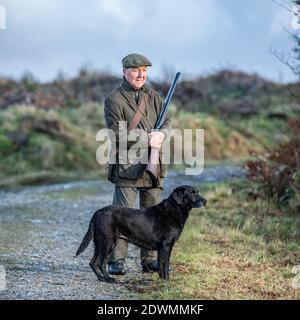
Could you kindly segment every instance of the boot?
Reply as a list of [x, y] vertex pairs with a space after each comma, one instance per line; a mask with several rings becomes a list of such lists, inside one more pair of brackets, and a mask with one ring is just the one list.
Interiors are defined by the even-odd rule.
[[122, 262], [114, 262], [110, 264], [109, 263], [109, 267], [108, 270], [109, 274], [114, 275], [125, 275], [126, 273], [126, 271], [125, 270]]

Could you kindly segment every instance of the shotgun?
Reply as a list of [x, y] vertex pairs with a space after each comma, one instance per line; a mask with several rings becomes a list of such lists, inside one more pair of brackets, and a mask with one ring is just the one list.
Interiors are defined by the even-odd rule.
[[[153, 187], [157, 187], [159, 184], [159, 177], [158, 179], [159, 171], [159, 149], [155, 148], [150, 148], [150, 155], [149, 157], [147, 166], [146, 166], [145, 170], [152, 180]], [[159, 130], [162, 126], [164, 124], [167, 108], [170, 101], [174, 92], [175, 88], [180, 76], [180, 72], [177, 72], [170, 87], [167, 95], [165, 100], [163, 104], [162, 110], [158, 118], [154, 128], [155, 130]]]

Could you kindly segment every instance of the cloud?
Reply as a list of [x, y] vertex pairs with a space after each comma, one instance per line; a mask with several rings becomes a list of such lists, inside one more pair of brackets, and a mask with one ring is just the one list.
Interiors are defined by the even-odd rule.
[[100, 16], [104, 16], [108, 17], [112, 19], [112, 23], [117, 23], [125, 27], [132, 25], [135, 21], [137, 17], [141, 16], [143, 13], [142, 9], [140, 5], [142, 2], [137, 3], [137, 1], [133, 1], [129, 0], [125, 1], [119, 0], [113, 0], [109, 1], [101, 0], [97, 0], [95, 6]]
[[[53, 0], [49, 1], [27, 0], [14, 0], [6, 1], [2, 0], [8, 11], [8, 26], [7, 31], [1, 38], [2, 51], [0, 55], [2, 59], [13, 58], [24, 63], [24, 68], [45, 64], [46, 60], [52, 69], [57, 59], [57, 69], [61, 67], [60, 63], [67, 66], [83, 63], [85, 59], [94, 61], [99, 57], [106, 66], [111, 59], [118, 59], [118, 65], [121, 57], [128, 52], [139, 51], [147, 52], [156, 59], [166, 61], [175, 59], [183, 53], [191, 55], [195, 52], [221, 29], [225, 32], [234, 26], [219, 1], [213, 0], [187, 0], [183, 2], [179, 0], [166, 1], [154, 0], [150, 1], [130, 0], [90, 0], [88, 3], [84, 0], [73, 1], [69, 0]], [[46, 66], [42, 66], [41, 71], [45, 72]], [[117, 65], [111, 62], [113, 70]]]
[[[261, 0], [243, 3], [235, 0], [150, 0], [76, 0], [0, 0], [7, 12], [7, 28], [3, 33], [0, 29], [0, 73], [19, 76], [26, 70], [32, 70], [41, 80], [51, 80], [61, 69], [69, 76], [75, 74], [82, 64], [87, 62], [93, 67], [100, 69], [108, 69], [118, 74], [121, 70], [121, 58], [131, 52], [140, 52], [148, 56], [153, 62], [152, 74], [157, 76], [163, 66], [173, 66], [187, 73], [199, 73], [227, 61], [242, 66], [256, 59], [258, 69], [264, 70], [264, 57], [258, 60], [254, 57], [267, 50], [269, 40], [275, 38], [281, 40], [285, 35], [277, 21], [284, 9], [275, 6], [270, 12], [270, 5], [264, 5]], [[254, 7], [255, 15], [251, 13]]]

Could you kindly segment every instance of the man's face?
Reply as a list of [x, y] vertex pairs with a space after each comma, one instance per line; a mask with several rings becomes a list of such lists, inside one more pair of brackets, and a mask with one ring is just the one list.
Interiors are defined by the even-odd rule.
[[145, 66], [141, 67], [131, 68], [124, 68], [123, 71], [125, 78], [135, 89], [139, 89], [145, 84], [147, 77], [147, 67]]

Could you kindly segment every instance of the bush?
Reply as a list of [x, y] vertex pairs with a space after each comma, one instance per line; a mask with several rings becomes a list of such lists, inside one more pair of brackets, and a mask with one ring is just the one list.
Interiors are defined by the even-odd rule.
[[300, 129], [300, 118], [289, 120], [290, 141], [281, 145], [273, 150], [264, 158], [246, 162], [245, 167], [248, 171], [249, 178], [258, 182], [258, 186], [256, 190], [252, 192], [252, 196], [257, 197], [264, 197], [268, 199], [268, 201], [274, 201], [279, 207], [288, 203], [296, 194], [300, 189], [300, 141], [299, 137]]

